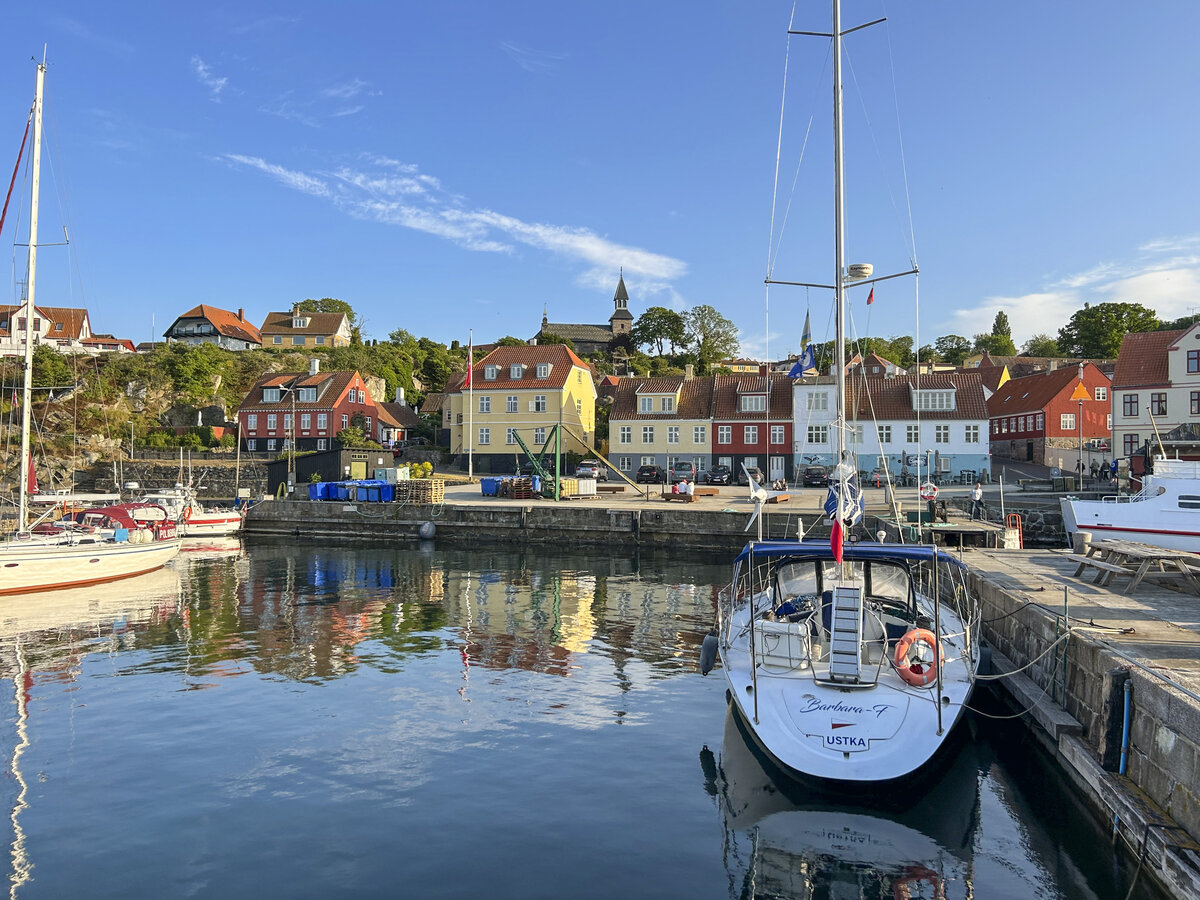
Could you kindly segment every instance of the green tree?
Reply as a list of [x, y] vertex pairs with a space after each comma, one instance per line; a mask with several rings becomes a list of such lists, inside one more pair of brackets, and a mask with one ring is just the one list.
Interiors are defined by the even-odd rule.
[[996, 315], [991, 333], [996, 336], [1005, 336], [1011, 338], [1011, 330], [1008, 318], [1004, 310], [999, 310]]
[[672, 310], [656, 305], [647, 309], [636, 321], [631, 330], [631, 337], [636, 346], [656, 346], [659, 357], [664, 354], [664, 345], [669, 345], [673, 353], [676, 348], [684, 345], [687, 335], [687, 326], [683, 316]]
[[719, 360], [738, 356], [740, 348], [737, 326], [710, 305], [700, 305], [689, 310], [685, 317], [686, 329], [685, 343], [694, 353], [699, 362], [700, 374], [705, 374], [711, 365]]
[[496, 346], [525, 346], [527, 342], [519, 338], [511, 336], [504, 336], [495, 342]]
[[974, 345], [967, 338], [954, 334], [948, 334], [937, 338], [934, 343], [934, 348], [942, 362], [960, 367], [967, 356], [971, 354]]
[[1057, 343], [1061, 352], [1068, 355], [1085, 358], [1116, 358], [1125, 334], [1158, 330], [1159, 320], [1153, 311], [1139, 303], [1127, 302], [1106, 302], [1094, 306], [1085, 303], [1084, 308], [1073, 314], [1068, 324], [1059, 330]]
[[1060, 355], [1057, 341], [1049, 335], [1040, 333], [1034, 335], [1022, 345], [1022, 355], [1033, 357], [1056, 357]]
[[574, 344], [571, 340], [549, 332], [541, 331], [538, 341], [540, 345], [552, 345], [559, 344], [567, 346], [569, 349], [574, 350]]
[[974, 338], [974, 352], [979, 353], [987, 352], [992, 356], [1017, 356], [1016, 346], [1008, 335], [983, 334], [976, 334]]

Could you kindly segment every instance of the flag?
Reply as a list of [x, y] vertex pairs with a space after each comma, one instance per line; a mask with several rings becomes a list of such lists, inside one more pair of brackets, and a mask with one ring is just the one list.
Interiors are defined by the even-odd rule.
[[874, 300], [874, 288], [872, 287], [869, 294], [867, 301], [867, 305], [873, 304]]
[[843, 534], [841, 524], [839, 520], [834, 518], [831, 534], [831, 547], [834, 559], [839, 565], [843, 560]]
[[32, 450], [30, 450], [28, 456], [28, 473], [27, 478], [26, 493], [30, 495], [38, 493], [38, 486]]
[[810, 315], [807, 311], [801, 340], [802, 348], [808, 347], [812, 342], [812, 338], [810, 319]]
[[789, 372], [788, 377], [795, 378], [803, 376], [806, 372], [816, 368], [814, 349], [810, 343], [803, 351], [800, 355], [797, 361]]
[[473, 362], [473, 336], [469, 342], [466, 378], [464, 384], [465, 388], [470, 389], [472, 386], [473, 374], [472, 376]]

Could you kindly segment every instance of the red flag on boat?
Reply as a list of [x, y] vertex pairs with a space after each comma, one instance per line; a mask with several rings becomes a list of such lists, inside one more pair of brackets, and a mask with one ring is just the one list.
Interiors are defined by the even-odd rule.
[[840, 564], [843, 560], [843, 533], [840, 519], [834, 517], [831, 535], [831, 547], [835, 561]]
[[29, 450], [28, 469], [26, 492], [29, 495], [38, 493], [38, 485], [32, 450]]
[[867, 301], [867, 305], [873, 304], [874, 300], [874, 288], [872, 287], [869, 294]]

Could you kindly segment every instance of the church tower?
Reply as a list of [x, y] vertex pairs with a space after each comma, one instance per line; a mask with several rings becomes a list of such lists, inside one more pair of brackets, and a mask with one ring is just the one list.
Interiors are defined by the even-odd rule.
[[609, 321], [612, 332], [614, 336], [626, 334], [630, 332], [634, 318], [628, 309], [628, 294], [623, 279], [623, 267], [619, 276], [619, 280], [614, 297], [614, 311]]

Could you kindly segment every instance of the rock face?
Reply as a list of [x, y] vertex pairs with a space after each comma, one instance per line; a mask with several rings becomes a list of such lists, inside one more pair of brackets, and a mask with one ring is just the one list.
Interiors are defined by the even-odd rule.
[[[71, 460], [36, 460], [36, 469], [39, 488], [44, 491], [69, 490], [88, 492], [116, 492], [127, 482], [138, 482], [140, 491], [173, 487], [180, 479], [179, 463], [159, 460], [124, 460], [116, 467], [110, 460], [117, 454], [82, 450], [72, 466]], [[243, 460], [240, 465], [232, 459], [228, 461], [208, 461], [193, 464], [191, 470], [193, 481], [202, 487], [202, 498], [233, 501], [236, 487], [249, 489], [252, 497], [260, 497], [267, 487], [267, 469], [261, 460]], [[19, 451], [0, 455], [0, 463], [3, 467], [3, 478], [0, 482], [0, 494], [14, 495], [18, 492]]]

